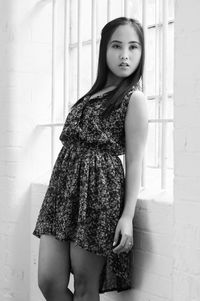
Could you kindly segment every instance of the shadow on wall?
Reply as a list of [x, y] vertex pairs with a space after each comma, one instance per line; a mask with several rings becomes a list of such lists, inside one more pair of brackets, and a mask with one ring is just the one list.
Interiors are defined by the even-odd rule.
[[[7, 112], [10, 106], [9, 102], [10, 96], [10, 91], [8, 88], [10, 81], [9, 71], [8, 71], [11, 67], [11, 60], [10, 53], [8, 45], [9, 40], [8, 33], [9, 32], [8, 25], [5, 15], [6, 14], [7, 16], [10, 9], [10, 3], [7, 1], [0, 1], [0, 15], [1, 25], [0, 29], [1, 34], [0, 53], [1, 60], [0, 61], [0, 145], [1, 149], [0, 156], [0, 196], [1, 194], [0, 201], [0, 255], [1, 259], [5, 258], [5, 255], [9, 252], [8, 247], [7, 228], [8, 224], [5, 218], [4, 219], [5, 215], [8, 211], [6, 201], [11, 193], [6, 188], [6, 183], [9, 181], [6, 179], [7, 169], [6, 171], [8, 165], [6, 161], [6, 155], [5, 148], [7, 144], [7, 138], [9, 134], [9, 121], [7, 117]], [[1, 269], [0, 278], [1, 286], [4, 285], [3, 288], [5, 290], [5, 285], [3, 281], [7, 268], [3, 260], [0, 263], [0, 271]], [[0, 294], [1, 299], [3, 299], [3, 293], [1, 289]]]
[[30, 288], [29, 290], [30, 282], [30, 251], [31, 253], [30, 246], [30, 202], [29, 202], [31, 195], [31, 191], [30, 186], [19, 201], [24, 205], [21, 206], [21, 210], [18, 216], [18, 220], [15, 228], [13, 240], [12, 239], [13, 245], [13, 249], [16, 255], [15, 255], [14, 259], [15, 271], [14, 280], [12, 284], [12, 288], [16, 295], [16, 300], [24, 300], [22, 301], [30, 300]]
[[30, 162], [31, 158], [30, 149], [30, 141], [33, 137], [29, 134], [33, 131], [31, 120], [29, 120], [29, 113], [26, 108], [30, 110], [31, 100], [31, 66], [30, 62], [32, 53], [28, 54], [27, 57], [23, 57], [23, 51], [27, 44], [31, 42], [31, 25], [32, 19], [44, 6], [52, 1], [41, 1], [36, 4], [30, 12], [24, 15], [24, 9], [26, 9], [25, 1], [17, 2], [8, 0], [6, 1], [0, 1], [0, 90], [0, 192], [0, 256], [0, 281], [1, 285], [0, 290], [0, 300], [28, 301], [30, 296], [29, 288], [30, 282], [30, 238], [31, 234], [30, 223], [30, 199], [31, 169]]
[[32, 19], [33, 19], [36, 14], [37, 16], [39, 12], [42, 11], [45, 6], [49, 4], [52, 4], [53, 0], [40, 0], [40, 1], [36, 3], [32, 9], [27, 15], [25, 18], [24, 22], [26, 23], [30, 23]]
[[0, 136], [1, 146], [0, 171], [0, 192], [1, 196], [0, 201], [0, 244], [1, 255], [0, 270], [1, 270], [0, 277], [1, 286], [0, 293], [0, 300], [7, 300], [11, 298], [16, 301], [20, 300], [24, 301], [29, 299], [29, 272], [30, 240], [29, 236], [30, 205], [28, 201], [30, 198], [30, 189], [22, 186], [20, 178], [20, 169], [23, 164], [23, 152], [22, 137], [23, 129], [20, 123], [20, 106], [19, 97], [21, 87], [23, 87], [23, 79], [15, 64], [16, 64], [18, 33], [19, 26], [13, 3], [13, 1], [0, 1], [0, 18], [1, 22], [0, 51], [1, 60], [0, 69]]

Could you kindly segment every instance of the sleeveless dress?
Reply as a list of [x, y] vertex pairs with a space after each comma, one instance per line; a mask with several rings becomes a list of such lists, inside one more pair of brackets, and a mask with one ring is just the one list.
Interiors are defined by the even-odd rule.
[[119, 155], [125, 154], [125, 118], [130, 97], [134, 90], [134, 88], [124, 95], [121, 105], [102, 121], [100, 115], [103, 109], [104, 111], [103, 102], [109, 99], [110, 92], [105, 93], [92, 99], [88, 96], [84, 97], [82, 101], [71, 110], [68, 115], [59, 138], [63, 145], [59, 153], [53, 168], [47, 191], [44, 198], [33, 234], [38, 237], [44, 234], [49, 234], [54, 236], [59, 240], [69, 240], [86, 250], [106, 257], [105, 264], [100, 279], [100, 286], [99, 293], [116, 290], [119, 292], [133, 287], [132, 279], [133, 269], [133, 249], [128, 253], [123, 252], [118, 255], [113, 252], [113, 242], [115, 230], [123, 209], [125, 194], [125, 178], [123, 166]]

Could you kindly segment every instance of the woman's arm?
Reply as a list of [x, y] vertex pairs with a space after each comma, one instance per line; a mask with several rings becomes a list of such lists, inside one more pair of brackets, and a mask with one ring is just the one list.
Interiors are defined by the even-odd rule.
[[123, 212], [116, 229], [114, 240], [114, 244], [115, 246], [121, 234], [121, 239], [119, 245], [112, 251], [119, 253], [124, 251], [128, 251], [130, 247], [129, 243], [133, 243], [133, 230], [132, 223], [135, 211], [136, 204], [140, 186], [141, 173], [142, 161], [147, 137], [148, 127], [148, 121], [147, 112], [144, 94], [139, 91], [135, 91], [132, 95], [130, 100], [126, 117], [125, 122], [126, 148], [125, 158], [126, 166], [126, 171], [125, 202]]
[[144, 94], [140, 91], [136, 91], [132, 96], [130, 100], [127, 114], [125, 122], [126, 146], [125, 160], [126, 164], [126, 182], [125, 203], [123, 215], [129, 217], [133, 219], [138, 195], [140, 186], [141, 172], [144, 150], [146, 142], [148, 125], [148, 121], [147, 112]]

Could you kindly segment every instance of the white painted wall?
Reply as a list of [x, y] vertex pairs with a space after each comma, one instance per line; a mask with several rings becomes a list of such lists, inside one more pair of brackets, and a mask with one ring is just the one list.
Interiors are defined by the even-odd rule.
[[174, 254], [173, 287], [173, 301], [200, 301], [200, 141], [199, 137], [200, 129], [200, 63], [199, 55], [200, 51], [200, 20], [199, 18], [200, 4], [199, 0], [176, 0], [175, 33], [175, 82], [174, 86], [175, 100], [175, 185], [174, 193], [175, 195], [174, 218]]
[[[30, 232], [30, 186], [35, 176], [40, 174], [39, 169], [35, 167], [32, 151], [36, 142], [35, 125], [40, 117], [40, 112], [39, 108], [44, 106], [42, 100], [46, 97], [50, 98], [51, 86], [51, 38], [48, 34], [47, 27], [52, 25], [49, 22], [51, 15], [49, 1], [23, 0], [0, 0], [0, 301], [28, 301], [30, 297], [30, 241], [31, 237]], [[45, 15], [41, 9], [44, 5], [47, 5]]]

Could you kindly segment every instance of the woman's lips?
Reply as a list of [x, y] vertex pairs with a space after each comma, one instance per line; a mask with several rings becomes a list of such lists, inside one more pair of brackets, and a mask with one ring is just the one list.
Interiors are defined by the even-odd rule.
[[122, 67], [121, 66], [125, 67], [129, 67], [129, 64], [127, 63], [122, 63], [118, 66]]
[[128, 65], [130, 64], [122, 63], [119, 65], [120, 69], [124, 69], [125, 70], [129, 69], [130, 66]]

